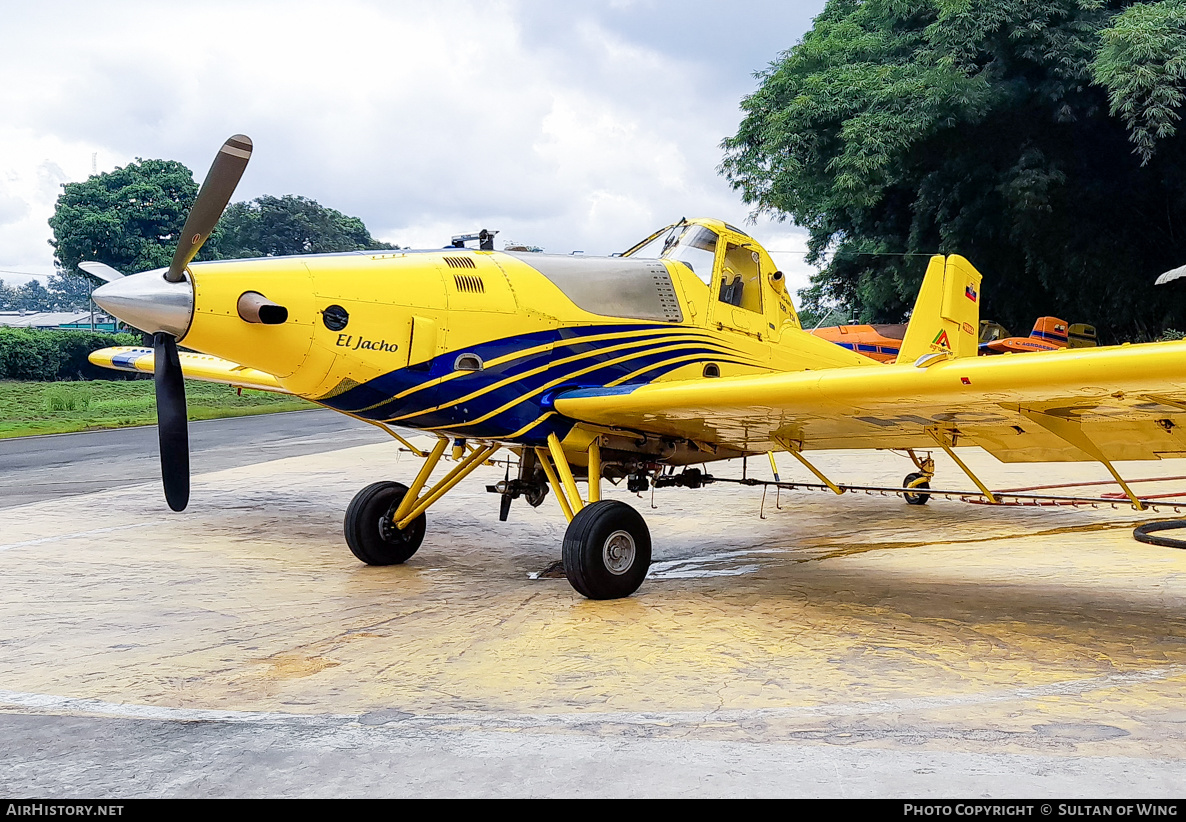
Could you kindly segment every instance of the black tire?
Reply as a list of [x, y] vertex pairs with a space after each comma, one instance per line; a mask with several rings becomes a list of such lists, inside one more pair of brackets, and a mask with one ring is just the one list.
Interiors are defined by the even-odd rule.
[[601, 600], [627, 597], [636, 591], [644, 580], [651, 561], [651, 539], [643, 517], [627, 504], [612, 500], [603, 500], [588, 504], [574, 517], [565, 533], [562, 556], [565, 574], [573, 588], [587, 598]]
[[351, 552], [365, 564], [380, 566], [401, 564], [414, 555], [422, 543], [426, 529], [425, 515], [421, 514], [402, 531], [395, 528], [389, 518], [408, 491], [407, 486], [394, 482], [378, 482], [366, 487], [356, 494], [347, 509], [344, 520], [344, 535]]
[[[926, 505], [930, 498], [930, 494], [906, 492], [903, 496], [908, 505]], [[915, 480], [921, 479], [925, 476], [920, 473], [911, 473], [906, 476], [903, 482], [903, 487], [910, 487]], [[921, 489], [930, 489], [929, 482], [924, 481], [913, 487]]]
[[1186, 520], [1173, 520], [1148, 523], [1135, 528], [1133, 533], [1134, 539], [1141, 542], [1158, 546], [1180, 549], [1186, 549], [1186, 541], [1174, 538], [1153, 536], [1151, 532], [1186, 528]]

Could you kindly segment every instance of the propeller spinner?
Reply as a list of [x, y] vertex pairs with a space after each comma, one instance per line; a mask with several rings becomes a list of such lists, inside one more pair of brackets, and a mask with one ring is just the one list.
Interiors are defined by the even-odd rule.
[[252, 151], [252, 141], [244, 135], [234, 135], [227, 140], [217, 154], [185, 223], [171, 264], [162, 276], [160, 270], [122, 277], [114, 269], [94, 263], [81, 263], [80, 268], [109, 281], [92, 292], [92, 298], [100, 307], [135, 327], [154, 335], [154, 368], [162, 478], [167, 502], [173, 511], [186, 509], [190, 489], [187, 417], [184, 382], [177, 349], [177, 340], [185, 334], [192, 318], [194, 302], [193, 287], [185, 276], [188, 266], [215, 228], [245, 169]]

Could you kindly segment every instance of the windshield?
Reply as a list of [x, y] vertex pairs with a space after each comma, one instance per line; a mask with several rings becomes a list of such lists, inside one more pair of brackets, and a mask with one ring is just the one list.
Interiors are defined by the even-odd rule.
[[698, 278], [707, 284], [711, 281], [717, 243], [717, 234], [704, 226], [679, 223], [661, 232], [641, 246], [628, 253], [630, 258], [653, 259], [665, 259], [681, 262], [688, 266]]

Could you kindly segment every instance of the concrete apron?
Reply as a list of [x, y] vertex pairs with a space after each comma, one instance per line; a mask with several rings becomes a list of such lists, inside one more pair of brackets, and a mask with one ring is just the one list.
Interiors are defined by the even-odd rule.
[[[725, 486], [657, 491], [655, 501], [610, 488], [605, 496], [628, 501], [645, 515], [655, 543], [654, 573], [634, 597], [613, 602], [584, 601], [563, 578], [532, 578], [558, 558], [565, 523], [551, 495], [538, 511], [516, 502], [509, 523], [497, 522], [497, 498], [482, 487], [503, 477], [503, 468], [483, 468], [429, 511], [426, 543], [405, 567], [371, 568], [357, 562], [344, 545], [340, 518], [354, 492], [374, 480], [410, 480], [419, 462], [391, 444], [279, 460], [196, 477], [189, 511], [168, 513], [157, 482], [1, 511], [0, 709], [11, 713], [262, 722], [336, 717], [353, 723], [608, 736], [667, 736], [690, 740], [859, 746], [869, 749], [1186, 760], [1186, 552], [1133, 542], [1131, 528], [1153, 517], [1126, 509], [999, 508], [938, 500], [916, 508], [896, 498], [785, 492], [776, 511], [772, 494], [759, 521], [760, 489]], [[978, 451], [965, 458], [994, 488], [1107, 477], [1093, 464], [1009, 467]], [[830, 452], [816, 463], [838, 481], [897, 485], [911, 465], [888, 454]], [[1121, 463], [1129, 476], [1186, 475], [1186, 463]], [[941, 453], [935, 487], [971, 487]], [[784, 457], [783, 479], [813, 480]], [[751, 475], [769, 479], [764, 459], [750, 461]]]

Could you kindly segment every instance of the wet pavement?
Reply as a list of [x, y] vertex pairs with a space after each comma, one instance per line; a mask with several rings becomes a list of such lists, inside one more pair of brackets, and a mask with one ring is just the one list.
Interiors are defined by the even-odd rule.
[[[144, 483], [159, 477], [158, 436], [155, 425], [67, 434], [0, 439], [0, 509], [43, 500]], [[338, 449], [349, 446], [391, 441], [374, 426], [329, 410], [313, 410], [189, 422], [191, 470], [198, 474], [272, 459]]]
[[[224, 467], [196, 475], [189, 511], [169, 513], [155, 480], [72, 496], [17, 504], [1, 509], [0, 767], [8, 793], [50, 796], [1179, 796], [1186, 764], [1186, 552], [1133, 542], [1131, 527], [1152, 517], [1125, 508], [995, 507], [939, 500], [918, 508], [893, 497], [794, 492], [763, 498], [761, 489], [728, 485], [666, 490], [640, 497], [612, 488], [605, 495], [634, 504], [646, 518], [656, 546], [652, 574], [633, 598], [609, 602], [586, 601], [546, 569], [558, 559], [565, 523], [551, 495], [539, 510], [517, 502], [505, 524], [484, 486], [503, 477], [502, 467], [483, 468], [429, 511], [426, 543], [404, 567], [370, 568], [357, 562], [343, 543], [340, 518], [354, 492], [373, 481], [411, 478], [419, 463], [393, 441]], [[1096, 465], [1006, 466], [972, 450], [965, 459], [996, 488], [1107, 477]], [[897, 485], [911, 465], [888, 453], [827, 452], [817, 465], [840, 481]], [[1186, 466], [1169, 462], [1120, 464], [1129, 477], [1186, 474]], [[937, 487], [971, 487], [939, 453]], [[785, 458], [782, 478], [812, 479]]]

